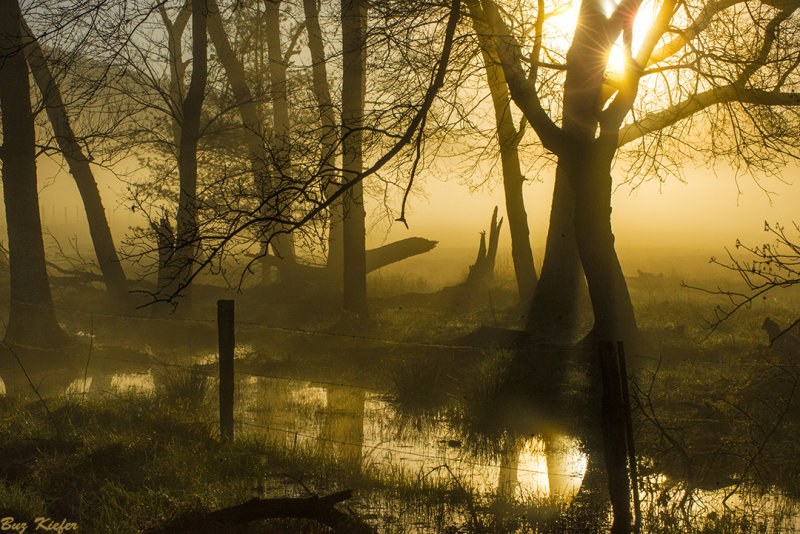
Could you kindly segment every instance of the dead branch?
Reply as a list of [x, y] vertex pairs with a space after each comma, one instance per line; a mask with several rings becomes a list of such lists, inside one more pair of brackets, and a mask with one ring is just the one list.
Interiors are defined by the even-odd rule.
[[266, 499], [254, 498], [242, 504], [209, 512], [192, 511], [181, 515], [162, 526], [146, 530], [144, 534], [169, 534], [209, 532], [218, 532], [224, 528], [232, 528], [265, 519], [311, 519], [329, 527], [335, 532], [361, 534], [374, 533], [373, 529], [355, 517], [337, 510], [334, 506], [352, 497], [352, 490], [345, 490], [321, 497], [315, 496], [304, 498], [274, 498]]

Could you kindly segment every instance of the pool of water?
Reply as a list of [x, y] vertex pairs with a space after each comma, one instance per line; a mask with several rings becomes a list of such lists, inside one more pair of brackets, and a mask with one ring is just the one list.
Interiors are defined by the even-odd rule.
[[[588, 453], [586, 444], [568, 432], [555, 429], [530, 435], [506, 434], [491, 444], [472, 442], [445, 412], [410, 421], [384, 391], [286, 378], [250, 376], [237, 374], [235, 393], [235, 427], [237, 436], [263, 440], [285, 451], [286, 455], [299, 454], [342, 465], [378, 480], [461, 488], [478, 499], [497, 499], [522, 505], [540, 506], [543, 501], [565, 508], [589, 494], [603, 501], [603, 482], [587, 475], [591, 469], [602, 471], [601, 455]], [[642, 477], [640, 491], [642, 515], [648, 523], [669, 530], [671, 522], [684, 515], [695, 524], [722, 525], [727, 517], [745, 518], [751, 532], [800, 532], [800, 505], [776, 489], [728, 486], [713, 490], [695, 489], [687, 493], [685, 482], [657, 473]], [[134, 393], [156, 395], [159, 376], [150, 369], [99, 375], [87, 374], [67, 381], [60, 393], [70, 395]], [[391, 515], [392, 504], [372, 502], [366, 514]], [[410, 530], [426, 531], [424, 518], [407, 519], [417, 525]], [[0, 395], [6, 395], [6, 384], [0, 377]], [[216, 397], [205, 400], [216, 407]], [[609, 518], [610, 508], [606, 507], [605, 520]]]

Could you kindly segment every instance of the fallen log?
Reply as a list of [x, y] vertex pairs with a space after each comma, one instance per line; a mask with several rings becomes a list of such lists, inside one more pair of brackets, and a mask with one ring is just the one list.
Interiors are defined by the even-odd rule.
[[161, 526], [146, 530], [143, 534], [171, 534], [219, 532], [223, 529], [232, 529], [256, 521], [268, 519], [308, 519], [316, 521], [329, 527], [335, 532], [361, 534], [374, 534], [374, 530], [357, 518], [338, 510], [334, 506], [352, 497], [352, 490], [345, 490], [321, 497], [315, 496], [304, 498], [274, 498], [266, 499], [254, 498], [242, 504], [209, 512], [192, 511], [185, 513]]
[[366, 271], [370, 272], [413, 256], [425, 253], [435, 248], [438, 242], [419, 237], [411, 237], [398, 241], [394, 242], [372, 249], [366, 250]]
[[[411, 257], [425, 253], [435, 248], [438, 242], [419, 237], [410, 237], [375, 248], [366, 251], [366, 269], [368, 273]], [[340, 278], [341, 267], [307, 265], [296, 263], [287, 266], [280, 257], [268, 255], [261, 259], [265, 265], [277, 267], [281, 269], [286, 268], [292, 272], [290, 276], [302, 279], [329, 278]]]

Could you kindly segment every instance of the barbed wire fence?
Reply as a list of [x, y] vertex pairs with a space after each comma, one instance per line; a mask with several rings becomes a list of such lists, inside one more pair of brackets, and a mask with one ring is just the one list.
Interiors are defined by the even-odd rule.
[[[147, 358], [134, 358], [105, 353], [98, 355], [96, 342], [97, 318], [130, 321], [140, 321], [146, 324], [174, 325], [178, 323], [200, 325], [215, 328], [217, 319], [174, 317], [152, 317], [144, 315], [104, 312], [57, 307], [55, 311], [69, 316], [76, 325], [81, 314], [88, 317], [89, 329], [82, 333], [88, 336], [89, 351], [84, 372], [84, 395], [89, 364], [102, 360], [107, 360], [150, 368], [157, 366], [213, 376], [215, 362], [188, 364], [161, 360], [150, 353]], [[462, 343], [418, 341], [402, 339], [392, 339], [378, 336], [292, 327], [264, 322], [236, 319], [236, 327], [244, 327], [301, 336], [308, 339], [328, 338], [346, 340], [398, 348], [479, 352], [514, 349], [509, 347]], [[271, 372], [235, 370], [237, 376], [302, 383], [310, 386], [352, 388], [378, 395], [387, 395], [387, 388], [334, 380], [325, 380]], [[274, 424], [240, 420], [234, 422], [240, 429], [247, 428], [253, 431], [280, 433], [308, 440], [348, 447], [368, 447], [363, 443], [338, 439], [296, 428], [286, 428]], [[379, 443], [368, 446], [369, 450], [385, 452], [389, 454], [415, 457], [421, 460], [448, 461], [442, 456], [403, 448], [391, 447]], [[795, 376], [800, 366], [800, 361], [785, 361], [775, 362], [761, 359], [754, 361], [737, 361], [735, 365], [762, 369], [773, 365], [779, 365]], [[641, 365], [659, 368], [664, 360], [660, 357], [628, 350], [626, 356], [628, 360], [637, 362]], [[670, 359], [671, 362], [716, 366], [724, 366], [729, 364], [717, 358], [712, 359], [687, 357]], [[518, 466], [516, 471], [533, 475], [546, 475], [573, 478], [583, 478], [583, 473], [556, 473]], [[678, 418], [662, 418], [660, 423], [716, 423], [719, 419], [704, 417], [682, 417]], [[499, 468], [496, 464], [469, 460], [463, 457], [448, 459], [473, 469]], [[584, 347], [558, 346], [559, 353], [586, 353]], [[41, 399], [36, 385], [27, 378], [36, 395]], [[17, 356], [16, 361], [25, 374], [25, 368]]]

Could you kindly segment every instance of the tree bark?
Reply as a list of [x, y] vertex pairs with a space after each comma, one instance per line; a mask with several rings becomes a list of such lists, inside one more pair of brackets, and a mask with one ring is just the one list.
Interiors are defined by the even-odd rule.
[[[366, 29], [366, 5], [360, 0], [342, 0], [341, 7], [343, 52], [342, 113], [343, 155], [343, 179], [345, 183], [355, 179], [363, 169], [363, 146], [362, 133], [366, 83], [365, 63]], [[363, 185], [359, 180], [349, 188], [344, 196], [343, 242], [344, 248], [343, 275], [343, 307], [346, 312], [365, 319], [368, 314], [366, 280], [365, 242], [366, 235]]]
[[26, 45], [25, 52], [29, 66], [43, 99], [48, 117], [53, 129], [54, 135], [63, 156], [76, 183], [84, 205], [91, 237], [100, 269], [108, 291], [121, 303], [127, 302], [129, 297], [126, 277], [119, 259], [98, 188], [88, 159], [79, 145], [73, 132], [59, 88], [53, 77], [39, 43], [23, 19], [22, 26]]
[[575, 224], [578, 247], [590, 294], [594, 319], [591, 335], [595, 340], [630, 340], [637, 334], [635, 316], [627, 285], [614, 245], [614, 237], [611, 224], [611, 207], [610, 203], [612, 184], [610, 170], [613, 154], [603, 153], [602, 147], [596, 141], [590, 150], [583, 154], [588, 168], [582, 170], [583, 164], [578, 164], [571, 181], [575, 184], [575, 197], [576, 207]]
[[486, 240], [486, 233], [482, 231], [480, 240], [479, 249], [475, 263], [470, 267], [468, 275], [464, 285], [467, 289], [472, 290], [489, 287], [494, 279], [494, 272], [499, 240], [499, 235], [503, 220], [502, 218], [498, 221], [497, 216], [499, 207], [495, 206], [490, 224], [488, 247]]
[[[284, 183], [291, 183], [292, 177], [289, 135], [290, 125], [287, 89], [286, 68], [281, 45], [280, 21], [279, 16], [281, 0], [265, 1], [265, 30], [267, 46], [273, 118], [273, 134], [271, 144], [271, 156], [274, 163], [276, 172], [271, 185], [279, 191]], [[276, 255], [287, 261], [282, 264], [286, 266], [295, 262], [295, 248], [292, 234], [281, 232], [272, 237], [272, 247]], [[275, 199], [275, 211], [278, 215], [289, 213], [291, 207], [284, 195], [278, 194]]]
[[599, 139], [596, 133], [601, 118], [599, 101], [609, 54], [616, 36], [599, 6], [591, 3], [581, 11], [578, 27], [567, 55], [567, 72], [564, 87], [563, 130], [570, 140], [569, 146], [559, 154], [559, 165], [564, 168], [572, 186], [575, 203], [575, 226], [577, 247], [588, 285], [595, 322], [592, 331], [595, 339], [616, 341], [628, 339], [636, 333], [635, 317], [627, 286], [614, 246], [614, 238], [611, 227], [611, 167], [617, 146], [616, 129], [610, 140], [602, 127]]
[[555, 341], [568, 341], [573, 339], [578, 333], [581, 306], [589, 299], [578, 252], [575, 232], [574, 217], [575, 211], [573, 193], [563, 166], [559, 164], [556, 170], [555, 182], [545, 252], [540, 277], [534, 292], [527, 320], [527, 329], [532, 335]]
[[523, 191], [524, 177], [521, 170], [518, 147], [520, 135], [515, 126], [511, 112], [511, 102], [505, 77], [490, 38], [490, 31], [484, 20], [479, 0], [468, 0], [467, 5], [472, 15], [473, 26], [478, 37], [495, 115], [497, 136], [500, 150], [507, 217], [511, 236], [512, 256], [520, 302], [530, 302], [537, 283], [537, 276], [530, 241], [530, 234], [524, 202]]
[[177, 278], [178, 286], [173, 288], [183, 296], [183, 306], [185, 311], [191, 310], [191, 286], [190, 281], [198, 246], [198, 231], [197, 224], [198, 212], [197, 189], [197, 151], [202, 108], [207, 78], [207, 48], [206, 25], [207, 9], [205, 0], [192, 0], [192, 70], [189, 88], [182, 106], [181, 129], [178, 162], [180, 188], [176, 234], [176, 254], [179, 271]]
[[[322, 130], [321, 137], [321, 171], [327, 195], [337, 188], [335, 168], [335, 163], [338, 140], [338, 131], [334, 107], [331, 98], [327, 72], [327, 63], [319, 18], [319, 13], [316, 0], [303, 0], [309, 49], [311, 54], [313, 91], [317, 102]], [[329, 207], [327, 268], [341, 275], [343, 263], [343, 210], [341, 201], [337, 200]]]
[[[609, 54], [625, 23], [630, 25], [638, 7], [638, 0], [629, 6], [617, 7], [614, 17], [608, 18], [598, 0], [583, 0], [575, 32], [566, 60], [566, 74], [563, 91], [562, 124], [559, 128], [548, 116], [536, 93], [536, 78], [525, 75], [521, 65], [521, 51], [503, 22], [496, 4], [491, 0], [483, 0], [482, 4], [495, 34], [500, 36], [495, 41], [512, 97], [536, 130], [543, 145], [557, 156], [558, 164], [547, 250], [541, 278], [534, 298], [530, 320], [535, 324], [547, 307], [554, 305], [559, 309], [573, 304], [574, 272], [569, 263], [552, 255], [551, 240], [563, 239], [558, 256], [572, 257], [573, 242], [586, 275], [595, 316], [594, 333], [605, 339], [619, 340], [635, 333], [636, 327], [632, 304], [615, 250], [610, 221], [611, 163], [616, 150], [619, 123], [611, 136], [609, 126], [622, 121], [636, 93], [622, 88], [601, 117], [601, 96]], [[563, 218], [570, 209], [574, 210], [573, 222], [574, 238], [565, 230], [571, 226]], [[551, 272], [559, 263], [566, 267], [561, 274]], [[599, 126], [602, 137], [595, 138]], [[537, 26], [544, 20], [541, 13]], [[553, 283], [560, 277], [563, 284]], [[558, 226], [552, 219], [560, 218]], [[565, 195], [562, 202], [555, 201]]]
[[46, 267], [38, 200], [35, 154], [35, 140], [34, 121], [31, 105], [28, 71], [23, 50], [22, 17], [17, 0], [7, 0], [0, 3], [0, 74], [0, 110], [3, 133], [2, 159], [3, 163], [2, 178], [9, 242], [10, 306], [5, 342], [41, 346], [53, 346], [65, 340], [66, 335], [56, 321], [51, 292]]

